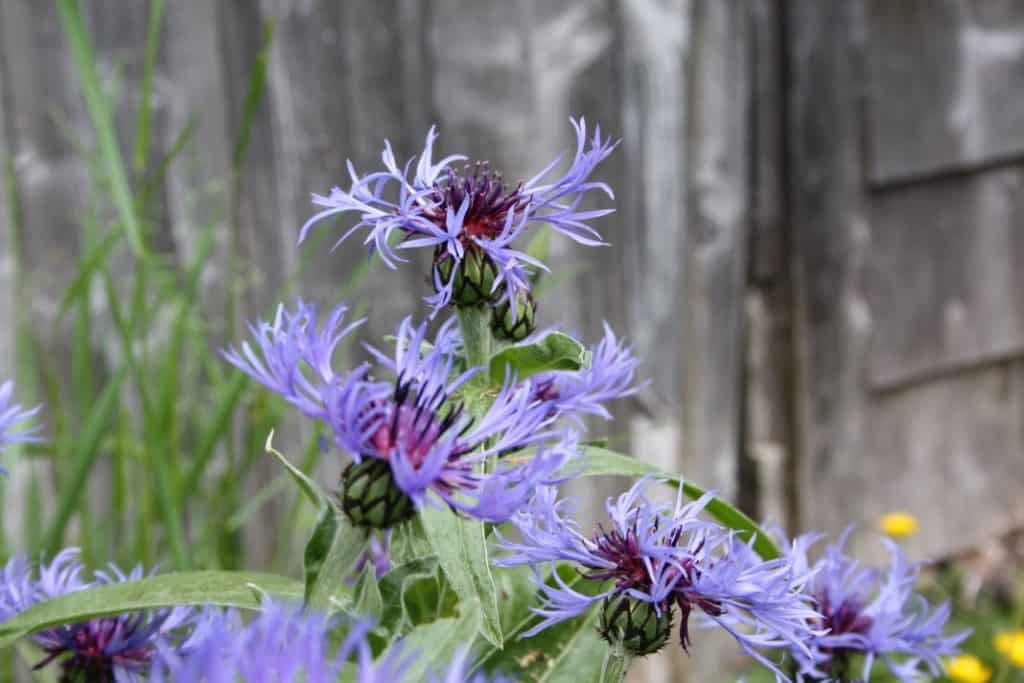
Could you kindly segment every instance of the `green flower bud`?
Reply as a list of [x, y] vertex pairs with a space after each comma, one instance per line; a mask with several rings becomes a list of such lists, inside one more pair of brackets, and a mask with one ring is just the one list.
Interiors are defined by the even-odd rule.
[[342, 509], [354, 525], [368, 528], [385, 529], [394, 527], [401, 523], [410, 519], [415, 513], [414, 502], [395, 484], [388, 462], [376, 458], [366, 457], [359, 463], [351, 463], [343, 471], [341, 485], [341, 497]]
[[599, 621], [599, 630], [603, 638], [612, 645], [621, 645], [628, 654], [635, 656], [645, 656], [659, 651], [667, 642], [671, 634], [673, 623], [673, 612], [670, 605], [663, 606], [660, 618], [653, 605], [646, 602], [634, 600], [622, 595], [611, 595], [603, 601]]
[[500, 291], [492, 291], [498, 274], [497, 268], [491, 259], [480, 249], [471, 245], [466, 247], [463, 259], [456, 264], [453, 258], [441, 249], [435, 251], [434, 260], [436, 271], [442, 283], [446, 285], [454, 279], [452, 286], [452, 303], [460, 307], [471, 307], [491, 302], [500, 295]]
[[515, 308], [513, 308], [510, 301], [505, 301], [494, 308], [491, 320], [491, 328], [495, 338], [506, 341], [515, 342], [522, 341], [534, 331], [536, 326], [536, 313], [537, 305], [530, 292], [518, 292], [515, 301]]

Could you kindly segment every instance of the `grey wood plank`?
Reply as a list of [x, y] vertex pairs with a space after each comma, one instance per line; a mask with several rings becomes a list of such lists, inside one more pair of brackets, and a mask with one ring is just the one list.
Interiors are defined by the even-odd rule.
[[871, 351], [871, 380], [876, 387], [885, 389], [938, 376], [964, 366], [1019, 353], [1024, 349], [1024, 303], [1017, 294], [1024, 285], [1024, 277], [1019, 266], [1024, 258], [1024, 173], [1016, 167], [938, 180], [877, 195], [872, 203], [873, 236], [866, 290], [876, 329]]
[[870, 176], [872, 182], [882, 183], [1021, 157], [1024, 152], [1024, 100], [1014, 95], [1024, 89], [1024, 6], [1012, 0], [981, 2], [969, 0], [909, 0], [898, 2], [871, 0], [867, 1], [870, 72], [871, 157]]
[[797, 522], [832, 532], [841, 531], [858, 513], [855, 496], [837, 501], [833, 494], [839, 490], [854, 492], [866, 488], [865, 473], [858, 460], [865, 439], [867, 402], [862, 384], [872, 326], [862, 289], [871, 236], [861, 182], [862, 154], [859, 143], [862, 130], [856, 99], [864, 80], [862, 57], [863, 18], [857, 3], [802, 1], [788, 4], [787, 28], [793, 39], [788, 55], [791, 84], [787, 120], [792, 216], [796, 329], [798, 337], [796, 379], [798, 434], [795, 494], [801, 505]]
[[1024, 483], [1024, 459], [1020, 458], [1022, 379], [1020, 361], [989, 366], [916, 386], [878, 398], [871, 405], [868, 449], [854, 461], [871, 483], [859, 492], [837, 488], [832, 493], [841, 506], [855, 509], [860, 513], [850, 519], [872, 529], [881, 514], [902, 509], [917, 516], [921, 522], [920, 532], [906, 542], [908, 551], [915, 557], [938, 557], [972, 548], [985, 538], [992, 538], [1024, 523], [1024, 501], [1018, 493]]

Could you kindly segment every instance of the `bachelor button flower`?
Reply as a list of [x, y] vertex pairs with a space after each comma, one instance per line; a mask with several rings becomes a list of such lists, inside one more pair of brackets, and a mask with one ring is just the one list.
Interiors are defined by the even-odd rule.
[[[543, 605], [533, 610], [544, 619], [524, 635], [529, 637], [563, 620], [578, 616], [600, 602], [600, 628], [605, 638], [637, 656], [658, 651], [668, 639], [676, 606], [681, 616], [680, 638], [684, 650], [690, 647], [688, 620], [695, 609], [727, 630], [746, 652], [782, 675], [762, 650], [798, 646], [810, 636], [814, 612], [801, 592], [809, 572], [786, 558], [764, 561], [730, 532], [697, 516], [712, 498], [709, 493], [694, 502], [683, 504], [681, 490], [673, 506], [652, 502], [644, 493], [653, 480], [646, 477], [617, 499], [608, 499], [611, 528], [600, 527], [591, 539], [581, 534], [578, 525], [568, 517], [568, 503], [557, 500], [553, 489], [543, 488], [528, 506], [511, 518], [523, 539], [515, 542], [502, 538], [501, 545], [511, 553], [498, 561], [502, 566], [533, 564]], [[583, 584], [567, 581], [554, 570], [556, 561], [575, 562], [584, 582], [600, 582], [602, 590], [579, 591]], [[552, 569], [550, 581], [545, 581], [537, 566], [549, 562]]]
[[338, 305], [318, 327], [316, 306], [299, 300], [293, 313], [280, 304], [272, 322], [258, 321], [256, 325], [248, 325], [252, 336], [259, 348], [258, 354], [248, 342], [243, 343], [240, 352], [232, 348], [222, 353], [224, 358], [271, 390], [279, 394], [304, 414], [313, 419], [326, 419], [326, 411], [323, 396], [323, 387], [340, 381], [332, 368], [332, 358], [339, 343], [364, 321], [360, 320], [344, 326], [348, 306]]
[[[407, 677], [408, 669], [418, 654], [414, 652], [407, 654], [401, 645], [391, 649], [388, 654], [375, 661], [367, 637], [372, 624], [367, 621], [352, 621], [328, 617], [278, 603], [267, 603], [258, 615], [245, 625], [235, 612], [209, 612], [199, 624], [192, 636], [178, 651], [162, 651], [155, 660], [150, 679], [151, 683], [234, 683], [239, 680], [248, 683], [336, 683], [342, 676], [357, 683], [399, 683], [412, 680]], [[506, 683], [509, 679], [495, 678], [480, 674], [468, 679], [465, 670], [467, 652], [453, 659], [442, 683]], [[336, 647], [331, 646], [335, 632], [345, 634]]]
[[[394, 381], [380, 381], [371, 375], [371, 363], [363, 363], [344, 375], [335, 373], [330, 361], [339, 340], [355, 326], [343, 327], [344, 305], [334, 310], [319, 329], [314, 308], [300, 303], [295, 315], [281, 308], [273, 323], [261, 323], [252, 329], [262, 354], [247, 345], [224, 353], [227, 360], [286, 398], [303, 413], [330, 426], [336, 445], [352, 454], [353, 462], [345, 471], [342, 484], [342, 506], [355, 524], [386, 529], [411, 517], [416, 507], [433, 500], [487, 521], [503, 521], [530, 496], [537, 485], [552, 481], [557, 471], [574, 453], [564, 433], [550, 428], [553, 418], [545, 407], [533, 399], [530, 387], [506, 382], [485, 414], [474, 420], [467, 415], [456, 393], [481, 367], [458, 372], [456, 352], [461, 343], [453, 320], [443, 325], [431, 344], [426, 338], [426, 323], [416, 327], [407, 318], [398, 326], [394, 358], [370, 349], [385, 370], [395, 375]], [[525, 461], [504, 460], [485, 474], [481, 469], [483, 460], [530, 445], [538, 446], [537, 454]]]
[[[329, 418], [338, 445], [352, 454], [353, 462], [343, 474], [342, 505], [355, 524], [387, 528], [410, 517], [416, 507], [432, 500], [487, 521], [504, 521], [529, 498], [537, 485], [555, 481], [556, 472], [576, 453], [564, 434], [550, 429], [551, 418], [544, 406], [532, 400], [529, 388], [507, 381], [494, 398], [490, 407], [477, 421], [469, 417], [456, 393], [480, 368], [456, 373], [452, 343], [427, 344], [425, 323], [415, 328], [407, 318], [398, 328], [394, 359], [372, 349], [377, 359], [397, 377], [387, 384], [370, 378], [368, 365], [360, 366], [337, 388], [329, 402]], [[534, 456], [524, 461], [501, 460], [486, 474], [480, 470], [483, 460], [530, 445], [539, 446]], [[439, 337], [450, 340], [452, 334], [443, 327]]]
[[[24, 410], [20, 404], [12, 404], [14, 382], [9, 380], [0, 385], [0, 448], [16, 443], [39, 441], [37, 434], [39, 427], [33, 427], [13, 432], [12, 427], [36, 414], [42, 406], [37, 406], [30, 410]], [[0, 466], [0, 475], [6, 474], [4, 468]]]
[[543, 402], [551, 413], [559, 417], [566, 416], [579, 426], [583, 426], [582, 416], [588, 414], [611, 420], [611, 415], [605, 407], [605, 403], [632, 395], [641, 388], [634, 383], [634, 374], [639, 362], [629, 347], [617, 338], [609, 325], [605, 322], [603, 340], [590, 351], [591, 360], [589, 367], [574, 372], [560, 371], [539, 374], [529, 379], [535, 399]]
[[[803, 647], [792, 651], [800, 667], [800, 680], [817, 681], [833, 676], [846, 676], [852, 655], [864, 655], [863, 677], [866, 681], [876, 659], [882, 659], [899, 681], [910, 682], [924, 678], [923, 668], [932, 676], [941, 675], [943, 659], [956, 654], [958, 645], [970, 634], [966, 631], [947, 637], [943, 632], [950, 614], [950, 605], [946, 603], [932, 609], [924, 598], [914, 592], [919, 566], [909, 563], [897, 545], [888, 539], [882, 539], [891, 555], [888, 573], [869, 568], [844, 554], [844, 547], [852, 529], [845, 532], [838, 543], [827, 548], [823, 557], [813, 565], [814, 577], [806, 588], [820, 614], [816, 624], [824, 631], [808, 640], [811, 657]], [[808, 543], [796, 543], [793, 547], [796, 562], [806, 564]]]
[[[175, 608], [161, 611], [127, 613], [53, 628], [34, 634], [31, 638], [48, 656], [34, 667], [38, 669], [56, 660], [61, 659], [61, 681], [87, 680], [98, 683], [124, 683], [141, 681], [157, 648], [171, 648], [182, 631], [191, 624], [193, 611], [187, 608]], [[66, 549], [58, 554], [50, 564], [38, 567], [38, 577], [31, 564], [23, 555], [17, 555], [8, 561], [0, 577], [0, 621], [5, 620], [43, 601], [97, 585], [141, 579], [143, 575], [142, 567], [136, 567], [128, 576], [112, 565], [110, 573], [96, 572], [94, 580], [89, 583], [82, 578], [84, 570], [77, 558], [78, 549]]]
[[[610, 155], [617, 144], [602, 138], [598, 127], [588, 142], [585, 121], [571, 121], [577, 136], [577, 149], [569, 169], [559, 178], [551, 176], [560, 159], [556, 159], [530, 180], [511, 188], [484, 162], [472, 163], [457, 171], [451, 164], [468, 158], [457, 154], [433, 163], [433, 146], [438, 134], [433, 127], [427, 134], [425, 146], [414, 168], [413, 158], [400, 168], [389, 143], [385, 143], [382, 159], [385, 170], [359, 176], [350, 161], [347, 165], [351, 181], [348, 191], [335, 186], [327, 196], [314, 195], [313, 203], [323, 208], [301, 228], [300, 243], [314, 224], [332, 215], [354, 212], [359, 221], [341, 236], [339, 243], [358, 230], [366, 230], [365, 242], [393, 269], [396, 261], [405, 261], [389, 243], [393, 235], [401, 236], [397, 249], [428, 248], [433, 250], [432, 280], [437, 294], [427, 299], [436, 311], [450, 302], [468, 306], [499, 298], [507, 301], [529, 290], [530, 268], [545, 268], [541, 263], [512, 245], [530, 225], [546, 224], [583, 245], [604, 245], [600, 236], [587, 222], [613, 212], [609, 209], [588, 210], [580, 207], [585, 195], [596, 189], [614, 198], [607, 184], [590, 179], [595, 167]], [[495, 296], [500, 287], [505, 294]]]

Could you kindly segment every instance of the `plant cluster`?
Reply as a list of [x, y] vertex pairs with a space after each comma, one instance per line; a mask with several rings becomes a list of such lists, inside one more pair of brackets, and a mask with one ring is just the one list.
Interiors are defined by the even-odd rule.
[[[368, 346], [364, 363], [338, 368], [335, 351], [360, 325], [343, 302], [323, 311], [302, 299], [251, 325], [249, 338], [223, 352], [226, 361], [279, 396], [324, 435], [322, 449], [346, 460], [339, 482], [319, 482], [266, 442], [318, 515], [304, 553], [304, 580], [269, 574], [201, 571], [145, 575], [143, 568], [90, 572], [70, 548], [39, 564], [16, 554], [0, 573], [0, 646], [25, 638], [42, 651], [38, 667], [55, 666], [61, 681], [457, 681], [548, 680], [556, 670], [581, 680], [622, 681], [632, 660], [667, 648], [677, 627], [679, 646], [699, 657], [695, 625], [724, 629], [743, 652], [781, 681], [867, 681], [880, 666], [903, 682], [938, 676], [966, 634], [947, 634], [948, 605], [931, 606], [915, 589], [918, 570], [892, 542], [888, 570], [865, 567], [845, 551], [846, 535], [814, 560], [815, 534], [789, 540], [766, 533], [737, 509], [688, 482], [587, 440], [588, 422], [611, 418], [609, 403], [639, 391], [638, 359], [610, 326], [592, 346], [558, 329], [537, 329], [535, 280], [546, 270], [543, 254], [524, 245], [528, 234], [552, 230], [588, 247], [605, 244], [593, 223], [611, 211], [612, 189], [593, 175], [617, 144], [573, 120], [577, 146], [562, 172], [557, 158], [530, 180], [511, 186], [486, 164], [455, 155], [434, 161], [435, 130], [429, 131], [421, 154], [401, 164], [387, 144], [379, 171], [361, 174], [349, 163], [349, 185], [313, 199], [321, 209], [300, 231], [300, 243], [335, 215], [355, 218], [337, 242], [361, 235], [370, 252], [394, 269], [415, 249], [430, 253], [429, 291], [423, 319], [402, 319], [384, 345]], [[607, 503], [608, 523], [590, 532], [582, 529], [558, 484], [597, 475], [639, 475], [639, 482]], [[0, 441], [38, 438], [38, 431], [17, 431], [32, 415], [14, 404], [10, 382], [0, 389]], [[658, 486], [671, 494], [667, 503], [654, 494]]]

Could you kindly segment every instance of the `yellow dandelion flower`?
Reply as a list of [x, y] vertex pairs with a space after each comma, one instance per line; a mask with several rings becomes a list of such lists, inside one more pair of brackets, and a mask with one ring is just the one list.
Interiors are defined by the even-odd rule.
[[950, 679], [958, 683], [987, 683], [992, 675], [992, 670], [979, 658], [970, 654], [964, 654], [952, 658], [947, 661], [947, 673]]
[[880, 519], [879, 524], [880, 531], [885, 534], [895, 539], [899, 540], [908, 538], [912, 536], [918, 531], [919, 525], [917, 518], [908, 513], [900, 512], [896, 512], [883, 515]]

